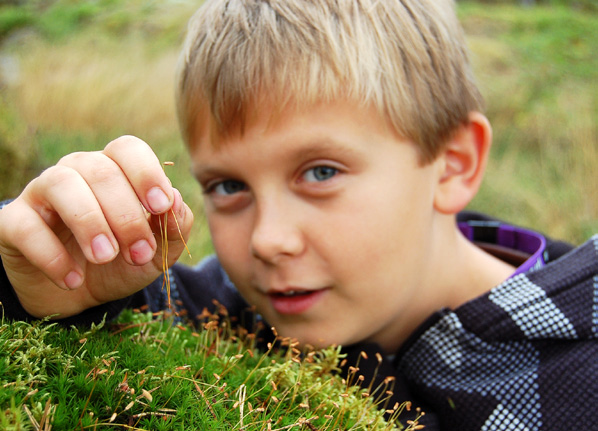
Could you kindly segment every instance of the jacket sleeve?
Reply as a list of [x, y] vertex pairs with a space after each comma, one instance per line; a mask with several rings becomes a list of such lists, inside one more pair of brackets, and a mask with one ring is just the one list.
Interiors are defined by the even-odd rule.
[[[169, 307], [166, 289], [163, 286], [163, 275], [144, 289], [129, 297], [88, 309], [78, 315], [56, 320], [61, 324], [66, 326], [75, 325], [89, 325], [100, 322], [104, 319], [111, 320], [118, 316], [125, 308], [146, 308], [153, 312], [172, 309], [180, 317], [186, 316], [192, 320], [198, 320], [200, 315], [206, 310], [213, 314], [224, 307], [233, 319], [253, 319], [251, 315], [247, 313], [248, 307], [236, 289], [229, 280], [215, 257], [211, 256], [195, 267], [187, 267], [176, 263], [170, 270], [170, 279], [171, 307]], [[11, 320], [20, 320], [29, 321], [38, 320], [27, 313], [20, 303], [8, 278], [0, 259], [0, 301], [4, 317]]]
[[163, 276], [161, 276], [141, 292], [131, 305], [135, 307], [146, 304], [152, 312], [170, 309], [179, 315], [184, 316], [193, 321], [200, 320], [205, 309], [211, 313], [222, 310], [222, 305], [226, 310], [227, 315], [241, 318], [248, 308], [248, 304], [243, 299], [222, 268], [216, 256], [209, 256], [196, 266], [191, 267], [176, 263], [169, 271], [170, 279], [170, 292], [171, 304], [169, 308], [167, 293], [164, 284]]
[[[133, 297], [129, 297], [88, 309], [84, 312], [78, 315], [59, 320], [60, 323], [66, 326], [75, 324], [88, 325], [102, 321], [106, 317], [107, 321], [115, 318], [121, 311], [129, 305]], [[29, 314], [22, 306], [7, 276], [0, 257], [0, 303], [2, 308], [3, 316], [10, 320], [19, 320], [28, 321], [39, 320]]]
[[[423, 425], [426, 431], [439, 431], [440, 427], [437, 416], [428, 404], [411, 389], [405, 377], [393, 363], [393, 359], [388, 357], [377, 343], [362, 342], [352, 345], [343, 347], [342, 352], [345, 356], [344, 360], [340, 362], [340, 374], [346, 381], [359, 386], [364, 389], [380, 408], [385, 411], [385, 416], [387, 420], [397, 419], [403, 425], [411, 421], [417, 421], [417, 425]], [[405, 403], [409, 403], [409, 407], [401, 408]], [[398, 407], [399, 416], [395, 412]]]

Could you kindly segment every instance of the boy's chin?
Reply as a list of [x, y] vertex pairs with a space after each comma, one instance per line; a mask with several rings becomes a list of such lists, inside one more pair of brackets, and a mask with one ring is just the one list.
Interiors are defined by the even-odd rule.
[[276, 333], [279, 340], [287, 340], [294, 345], [293, 346], [303, 350], [321, 350], [333, 346], [353, 344], [346, 342], [347, 343], [339, 342], [342, 340], [337, 340], [332, 337], [328, 337], [324, 338], [313, 333], [302, 333], [299, 331], [294, 331], [289, 329], [285, 330], [276, 328], [277, 329]]

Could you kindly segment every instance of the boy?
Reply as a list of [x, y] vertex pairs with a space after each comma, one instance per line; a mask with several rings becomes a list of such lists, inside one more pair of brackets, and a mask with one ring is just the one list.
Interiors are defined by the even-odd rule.
[[[474, 196], [481, 182], [491, 142], [491, 130], [469, 67], [463, 38], [450, 1], [210, 0], [191, 21], [180, 64], [177, 92], [179, 120], [195, 174], [205, 194], [205, 209], [217, 256], [192, 269], [176, 265], [172, 269], [172, 295], [194, 317], [215, 298], [237, 316], [250, 304], [281, 334], [318, 347], [334, 344], [369, 349], [379, 349], [387, 355], [383, 369], [397, 377], [396, 395], [425, 407], [427, 429], [537, 430], [596, 427], [598, 305], [598, 238], [558, 260], [567, 248], [536, 233], [482, 219], [456, 223], [456, 216]], [[112, 141], [102, 152], [70, 154], [27, 186], [23, 193], [0, 211], [0, 250], [5, 271], [0, 298], [9, 317], [24, 319], [55, 315], [65, 323], [85, 323], [115, 315], [125, 307], [148, 303], [154, 311], [165, 306], [160, 286], [161, 255], [157, 241], [160, 214], [176, 215], [184, 236], [188, 235], [193, 216], [165, 176], [156, 157], [145, 143], [130, 136]], [[174, 261], [184, 249], [171, 219], [169, 261]]]

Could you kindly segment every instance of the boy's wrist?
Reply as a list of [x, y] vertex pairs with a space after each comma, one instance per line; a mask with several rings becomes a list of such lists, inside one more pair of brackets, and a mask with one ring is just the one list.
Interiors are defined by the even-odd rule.
[[[85, 310], [79, 314], [62, 319], [57, 319], [53, 320], [64, 326], [79, 325], [89, 326], [94, 323], [98, 323], [103, 320], [110, 321], [119, 315], [131, 302], [132, 296], [113, 301]], [[10, 320], [29, 321], [41, 320], [28, 313], [22, 305], [5, 271], [1, 256], [0, 257], [0, 300], [1, 316]]]

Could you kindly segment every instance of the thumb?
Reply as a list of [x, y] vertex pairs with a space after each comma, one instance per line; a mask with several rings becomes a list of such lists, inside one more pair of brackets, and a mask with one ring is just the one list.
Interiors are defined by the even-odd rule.
[[189, 253], [186, 243], [189, 237], [194, 218], [191, 209], [185, 204], [179, 191], [174, 188], [174, 202], [170, 210], [163, 214], [151, 216], [151, 222], [153, 230], [157, 240], [157, 249], [154, 258], [155, 266], [164, 269], [169, 267], [177, 261], [182, 252]]

